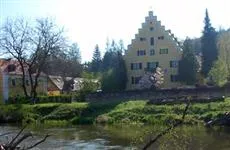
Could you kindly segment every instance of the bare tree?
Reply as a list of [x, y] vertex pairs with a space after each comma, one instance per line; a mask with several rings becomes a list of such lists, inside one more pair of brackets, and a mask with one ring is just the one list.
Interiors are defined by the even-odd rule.
[[[37, 95], [38, 78], [39, 78], [44, 68], [47, 63], [47, 58], [53, 53], [60, 50], [67, 45], [65, 43], [64, 33], [63, 29], [58, 28], [52, 20], [47, 18], [41, 19], [36, 19], [36, 26], [30, 27], [27, 22], [22, 19], [18, 19], [12, 20], [8, 19], [4, 25], [1, 30], [0, 43], [0, 47], [3, 49], [4, 53], [9, 55], [18, 61], [20, 65], [22, 72], [22, 85], [25, 97], [29, 97], [35, 98]], [[28, 93], [25, 83], [27, 75], [29, 76], [30, 84], [30, 93]]]
[[26, 75], [26, 67], [24, 63], [28, 54], [29, 38], [30, 29], [31, 29], [28, 24], [29, 23], [24, 20], [25, 19], [19, 18], [15, 20], [8, 19], [1, 29], [0, 42], [0, 47], [3, 51], [4, 54], [8, 54], [12, 57], [17, 60], [20, 65], [22, 72], [22, 86], [24, 93], [25, 96], [28, 97], [28, 93], [26, 87], [25, 81]]
[[32, 46], [31, 50], [31, 54], [30, 58], [26, 61], [27, 66], [28, 64], [28, 69], [30, 81], [31, 88], [30, 95], [33, 99], [37, 96], [37, 92], [36, 91], [38, 84], [38, 78], [40, 77], [41, 73], [44, 69], [48, 59], [51, 54], [55, 53], [60, 50], [64, 47], [66, 46], [65, 41], [64, 34], [63, 36], [64, 31], [63, 29], [59, 29], [52, 20], [48, 19], [49, 18], [45, 18], [43, 19], [37, 19], [37, 25], [35, 29], [32, 32], [34, 36], [31, 37], [30, 40]]

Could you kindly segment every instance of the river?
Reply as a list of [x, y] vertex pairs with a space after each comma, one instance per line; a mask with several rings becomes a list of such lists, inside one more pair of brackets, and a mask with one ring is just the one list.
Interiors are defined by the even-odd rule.
[[[32, 131], [34, 135], [35, 135], [33, 139], [28, 139], [24, 144], [28, 145], [37, 140], [42, 138], [45, 134], [51, 134], [51, 136], [44, 142], [34, 149], [49, 150], [122, 150], [139, 149], [140, 145], [149, 139], [151, 135], [155, 136], [164, 129], [163, 127], [157, 126], [121, 126], [123, 125], [115, 126], [101, 126], [85, 125], [83, 126], [70, 127], [60, 128], [53, 128], [35, 127], [26, 129]], [[159, 140], [154, 146], [154, 148], [159, 149], [170, 149], [174, 150], [185, 149], [198, 150], [196, 149], [209, 150], [230, 150], [230, 128], [224, 127], [206, 128], [202, 126], [182, 126], [184, 127], [179, 127], [168, 134]], [[20, 128], [16, 126], [4, 125], [0, 125], [0, 135], [7, 132], [12, 132], [16, 133]], [[7, 137], [0, 137], [0, 143], [7, 141]]]

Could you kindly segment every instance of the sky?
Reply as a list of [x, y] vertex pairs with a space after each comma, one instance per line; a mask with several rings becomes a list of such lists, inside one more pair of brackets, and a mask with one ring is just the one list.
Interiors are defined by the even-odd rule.
[[217, 29], [222, 28], [226, 29], [230, 27], [230, 17], [228, 17], [230, 13], [230, 0], [0, 0], [0, 26], [8, 18], [23, 17], [29, 20], [31, 20], [42, 17], [48, 17], [53, 18], [60, 27], [64, 27], [66, 36], [70, 42], [77, 42], [80, 48], [83, 62], [90, 61], [96, 44], [98, 44], [103, 54], [105, 45], [107, 39], [117, 41], [121, 39], [124, 41], [125, 46], [129, 45], [148, 14], [148, 11], [152, 10], [157, 17], [166, 28], [171, 30], [178, 39], [182, 40], [188, 37], [192, 38], [201, 36], [204, 23], [203, 23], [206, 7], [208, 10], [212, 25]]

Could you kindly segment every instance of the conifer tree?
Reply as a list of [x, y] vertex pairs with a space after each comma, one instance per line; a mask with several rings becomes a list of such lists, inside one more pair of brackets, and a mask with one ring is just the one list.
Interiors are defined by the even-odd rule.
[[217, 34], [214, 28], [212, 27], [208, 13], [208, 10], [206, 9], [205, 17], [204, 22], [205, 26], [204, 27], [203, 34], [201, 38], [201, 46], [203, 59], [202, 62], [202, 73], [206, 78], [208, 74], [208, 73], [211, 69], [213, 65], [214, 61], [216, 61], [218, 56], [217, 51], [216, 40]]
[[194, 51], [192, 48], [192, 44], [190, 39], [186, 39], [184, 42], [183, 47], [183, 51], [182, 58], [179, 63], [179, 79], [180, 81], [185, 83], [189, 85], [191, 85], [195, 84], [196, 80], [196, 75], [198, 67], [198, 65], [197, 60], [195, 56]]
[[93, 55], [91, 67], [91, 71], [94, 72], [99, 72], [101, 69], [101, 62], [102, 64], [100, 49], [99, 51], [99, 46], [97, 45], [96, 44], [95, 49]]
[[[102, 90], [105, 91], [117, 91], [124, 90], [126, 87], [127, 77], [125, 63], [122, 54], [122, 50], [120, 50], [124, 47], [118, 46], [118, 44], [114, 41], [113, 40], [111, 44], [107, 44], [106, 52], [103, 59], [102, 63], [103, 73], [104, 71], [102, 78]], [[108, 41], [107, 43], [109, 43]]]

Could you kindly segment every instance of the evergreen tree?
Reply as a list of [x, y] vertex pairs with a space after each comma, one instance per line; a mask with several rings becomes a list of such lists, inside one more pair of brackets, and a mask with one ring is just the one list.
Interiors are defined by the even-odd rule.
[[110, 70], [108, 69], [114, 68], [116, 63], [117, 63], [116, 58], [117, 60], [117, 53], [119, 50], [118, 46], [117, 45], [114, 40], [113, 40], [110, 46], [109, 43], [111, 42], [107, 41], [106, 46], [106, 50], [105, 54], [103, 58], [102, 65], [102, 70], [105, 71]]
[[118, 85], [117, 88], [117, 90], [125, 90], [126, 87], [127, 77], [125, 62], [123, 58], [122, 54], [119, 50], [117, 53], [117, 57], [116, 62], [117, 62], [115, 68], [114, 67], [115, 73], [115, 78], [116, 78], [115, 80]]
[[207, 77], [209, 71], [210, 71], [213, 64], [217, 59], [217, 51], [216, 40], [217, 34], [215, 30], [212, 26], [210, 22], [210, 19], [208, 14], [208, 10], [206, 9], [205, 17], [204, 22], [205, 24], [202, 37], [201, 38], [201, 46], [203, 58], [202, 65], [202, 72], [205, 77]]
[[101, 54], [99, 48], [98, 44], [97, 46], [96, 44], [95, 49], [93, 55], [91, 66], [91, 71], [94, 72], [99, 72], [101, 69], [101, 62], [102, 64], [101, 60], [102, 62], [101, 58]]
[[125, 90], [127, 81], [127, 77], [125, 63], [121, 53], [119, 52], [115, 52], [117, 53], [116, 60], [114, 67], [112, 67], [105, 71], [102, 76], [102, 90], [105, 91], [120, 91]]
[[102, 70], [105, 71], [106, 71], [113, 67], [113, 65], [114, 61], [113, 63], [114, 57], [113, 58], [114, 54], [113, 52], [106, 51], [103, 58], [102, 63]]
[[195, 84], [196, 80], [196, 74], [198, 66], [197, 60], [195, 56], [194, 51], [192, 48], [191, 40], [190, 39], [186, 39], [184, 42], [183, 47], [183, 51], [182, 58], [179, 63], [179, 79], [180, 81], [185, 83], [189, 85], [191, 85]]
[[103, 68], [102, 84], [102, 90], [105, 91], [117, 91], [124, 90], [126, 87], [127, 77], [125, 63], [122, 54], [121, 47], [118, 46], [115, 41], [112, 41], [111, 45], [107, 45], [106, 52], [104, 56], [102, 64]]

